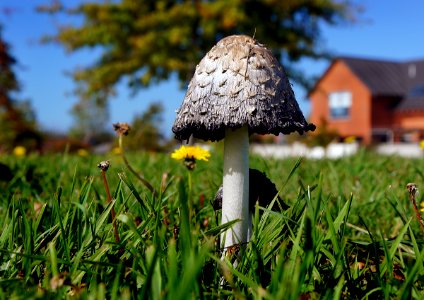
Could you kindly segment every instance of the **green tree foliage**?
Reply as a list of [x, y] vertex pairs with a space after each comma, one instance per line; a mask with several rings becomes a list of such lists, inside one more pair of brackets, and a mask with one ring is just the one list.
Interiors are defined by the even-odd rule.
[[25, 146], [31, 150], [40, 149], [41, 145], [41, 137], [36, 128], [36, 122], [34, 113], [28, 101], [18, 101], [12, 96], [20, 91], [20, 85], [14, 72], [13, 67], [17, 62], [15, 58], [10, 53], [10, 45], [4, 41], [1, 34], [1, 26], [0, 28], [0, 150], [6, 150], [18, 145]]
[[340, 139], [340, 135], [337, 130], [333, 129], [329, 127], [327, 119], [323, 118], [320, 122], [317, 128], [314, 132], [307, 135], [300, 135], [296, 133], [289, 135], [285, 136], [286, 142], [290, 144], [296, 142], [301, 142], [311, 147], [319, 146], [326, 147], [331, 143], [336, 141]]
[[309, 146], [321, 146], [326, 147], [332, 142], [337, 141], [337, 140], [340, 136], [337, 130], [330, 128], [328, 124], [328, 120], [323, 118], [320, 123], [320, 126], [318, 126], [316, 132], [306, 137], [306, 141]]
[[321, 25], [325, 24], [335, 25], [351, 20], [357, 9], [349, 1], [325, 0], [218, 0], [214, 1], [198, 0], [154, 0], [86, 1], [76, 7], [64, 7], [59, 0], [54, 0], [50, 5], [39, 6], [39, 10], [53, 14], [64, 13], [69, 15], [82, 17], [82, 21], [75, 25], [61, 26], [53, 36], [46, 37], [45, 41], [55, 41], [61, 44], [71, 52], [84, 48], [99, 48], [103, 50], [102, 55], [91, 65], [76, 70], [72, 73], [75, 80], [79, 85], [78, 91], [80, 96], [89, 98], [95, 95], [106, 100], [113, 92], [113, 87], [122, 79], [126, 79], [130, 88], [135, 90], [169, 78], [171, 74], [177, 74], [181, 83], [185, 84], [192, 75], [195, 66], [208, 50], [221, 38], [233, 34], [243, 34], [254, 35], [258, 40], [274, 50], [278, 57], [285, 60], [285, 65], [290, 76], [301, 83], [306, 83], [305, 76], [297, 72], [289, 63], [304, 57], [321, 58], [326, 54], [318, 47], [321, 35]]
[[152, 104], [142, 113], [135, 116], [131, 123], [131, 129], [129, 135], [125, 139], [125, 148], [135, 151], [139, 150], [152, 151], [160, 151], [165, 149], [167, 145], [164, 137], [160, 130], [160, 126], [163, 120], [163, 114], [164, 108], [162, 104], [158, 102]]
[[73, 126], [70, 130], [70, 137], [81, 140], [83, 143], [93, 145], [108, 142], [114, 137], [106, 128], [108, 124], [107, 120], [109, 116], [107, 104], [100, 103], [94, 99], [84, 99], [74, 106], [71, 112], [75, 122]]

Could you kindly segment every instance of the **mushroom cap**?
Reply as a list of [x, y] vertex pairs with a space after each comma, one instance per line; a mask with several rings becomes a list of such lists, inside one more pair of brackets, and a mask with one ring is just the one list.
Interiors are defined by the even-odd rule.
[[196, 67], [195, 73], [190, 83], [181, 107], [177, 112], [177, 116], [172, 129], [177, 139], [182, 140], [188, 139], [192, 133], [195, 138], [214, 141], [223, 139], [227, 128], [237, 129], [247, 124], [250, 133], [269, 134], [289, 134], [295, 131], [301, 133], [315, 129], [315, 125], [307, 123], [299, 107], [290, 84], [283, 68], [270, 50], [249, 36], [241, 35], [233, 35], [220, 40], [205, 56]]

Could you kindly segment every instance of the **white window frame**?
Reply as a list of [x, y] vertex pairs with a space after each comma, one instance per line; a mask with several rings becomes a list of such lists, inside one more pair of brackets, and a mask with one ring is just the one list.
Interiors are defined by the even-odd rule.
[[348, 119], [350, 116], [350, 112], [352, 104], [352, 93], [349, 91], [335, 91], [337, 92], [333, 92], [329, 93], [328, 98], [329, 114], [331, 119], [339, 120], [340, 119]]

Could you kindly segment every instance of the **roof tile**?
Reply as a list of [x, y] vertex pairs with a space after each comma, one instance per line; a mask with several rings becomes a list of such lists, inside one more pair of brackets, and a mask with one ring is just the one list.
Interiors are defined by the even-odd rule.
[[392, 96], [404, 98], [396, 109], [399, 110], [424, 109], [424, 60], [414, 60], [401, 62], [397, 61], [392, 61], [351, 57], [339, 57], [336, 59], [344, 61], [348, 66], [358, 77], [369, 88], [373, 95], [378, 96]]

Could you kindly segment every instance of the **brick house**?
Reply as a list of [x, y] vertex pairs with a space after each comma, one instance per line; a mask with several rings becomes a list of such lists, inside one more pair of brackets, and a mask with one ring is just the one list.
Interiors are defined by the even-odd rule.
[[328, 127], [337, 131], [341, 138], [354, 136], [365, 144], [384, 142], [416, 142], [424, 138], [424, 60], [398, 62], [348, 57], [340, 57], [333, 60], [329, 67], [320, 78], [308, 95], [311, 102], [311, 108], [310, 121], [319, 127], [323, 122], [327, 122]]

